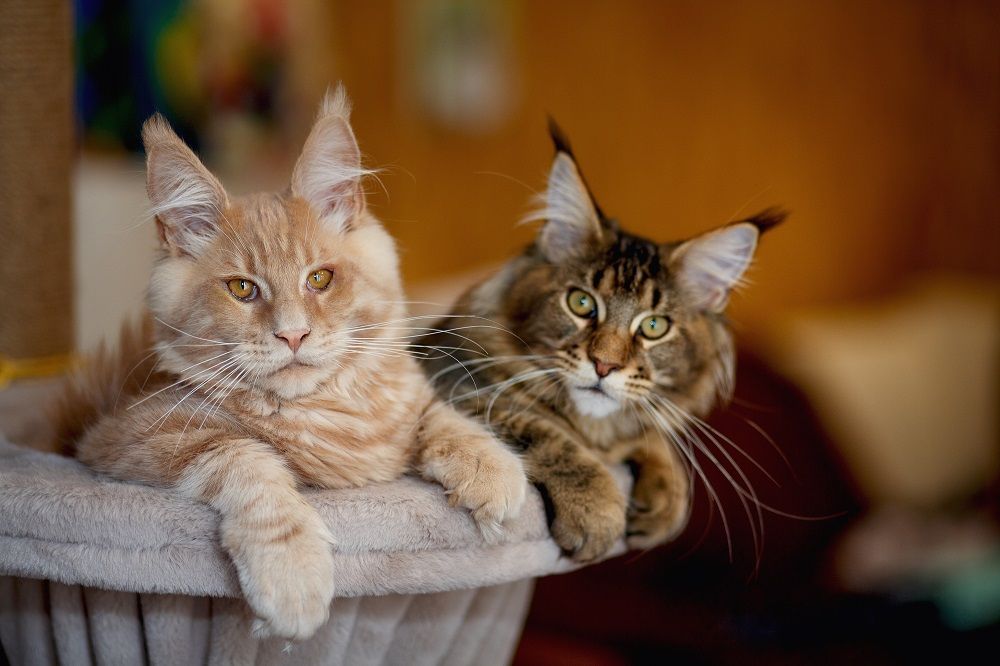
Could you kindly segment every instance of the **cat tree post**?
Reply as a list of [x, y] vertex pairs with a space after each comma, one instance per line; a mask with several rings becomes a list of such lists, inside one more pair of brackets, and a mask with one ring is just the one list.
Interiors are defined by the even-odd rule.
[[74, 341], [73, 311], [74, 283], [72, 266], [71, 179], [73, 144], [72, 105], [72, 55], [70, 3], [60, 0], [3, 0], [0, 4], [0, 286], [0, 362], [64, 356], [72, 350]]

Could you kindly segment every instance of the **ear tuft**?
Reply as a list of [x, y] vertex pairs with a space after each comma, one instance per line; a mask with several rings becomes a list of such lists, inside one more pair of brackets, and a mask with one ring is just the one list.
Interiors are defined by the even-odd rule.
[[599, 216], [587, 189], [571, 156], [564, 152], [558, 152], [550, 170], [547, 189], [540, 207], [526, 216], [525, 221], [538, 220], [546, 221], [538, 235], [538, 245], [547, 259], [556, 264], [583, 254], [603, 240], [603, 232]]
[[336, 87], [332, 90], [328, 89], [320, 106], [319, 117], [332, 116], [337, 116], [348, 122], [350, 118], [352, 107], [351, 101], [348, 97], [343, 83], [338, 83]]
[[743, 275], [751, 263], [760, 233], [757, 226], [749, 222], [742, 222], [712, 231], [685, 242], [674, 250], [670, 258], [670, 262], [680, 281], [699, 309], [715, 312], [720, 312], [725, 309], [730, 291], [738, 286]]
[[307, 201], [319, 217], [339, 232], [349, 230], [356, 219], [364, 210], [365, 200], [361, 184], [363, 177], [373, 172], [362, 167], [359, 147], [349, 121], [351, 105], [343, 85], [338, 85], [333, 92], [327, 92], [320, 106], [320, 110], [294, 169], [291, 182], [292, 193]]
[[554, 118], [550, 115], [548, 118], [548, 126], [550, 137], [553, 143], [556, 153], [564, 152], [576, 161], [569, 141], [565, 134]]
[[783, 209], [775, 207], [770, 207], [742, 221], [746, 223], [752, 224], [757, 228], [759, 233], [762, 234], [782, 223], [788, 217], [789, 212]]
[[168, 247], [179, 254], [198, 256], [208, 245], [218, 232], [219, 220], [228, 204], [228, 198], [222, 185], [204, 166], [198, 158], [176, 134], [162, 115], [156, 114], [143, 123], [142, 136], [147, 155], [147, 191], [151, 204], [151, 214], [155, 216], [161, 226], [161, 237]]
[[549, 174], [547, 189], [541, 200], [541, 205], [523, 218], [522, 222], [541, 220], [545, 222], [538, 234], [537, 245], [550, 262], [559, 263], [585, 253], [604, 240], [604, 217], [591, 194], [573, 155], [568, 139], [551, 115], [548, 120], [550, 133], [556, 152]]

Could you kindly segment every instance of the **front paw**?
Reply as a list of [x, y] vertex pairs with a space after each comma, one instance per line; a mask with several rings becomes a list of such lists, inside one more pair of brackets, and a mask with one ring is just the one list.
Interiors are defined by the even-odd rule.
[[519, 515], [526, 497], [527, 482], [522, 463], [519, 457], [490, 439], [487, 446], [479, 450], [476, 456], [461, 456], [445, 484], [451, 506], [460, 506], [469, 509], [486, 541], [497, 542], [503, 534], [502, 526], [505, 522]]
[[600, 474], [583, 488], [563, 489], [551, 481], [545, 489], [550, 495], [553, 513], [550, 530], [554, 539], [566, 555], [579, 562], [589, 562], [606, 554], [622, 536], [625, 529], [625, 503], [621, 493], [610, 475]]
[[635, 486], [633, 498], [628, 511], [626, 534], [627, 545], [632, 549], [647, 549], [665, 543], [678, 535], [686, 525], [690, 515], [691, 507], [686, 485], [677, 478], [664, 475], [650, 474], [644, 477], [640, 477]]
[[292, 640], [302, 640], [310, 637], [328, 618], [334, 592], [332, 540], [325, 526], [316, 516], [315, 520], [291, 522], [265, 535], [246, 527], [224, 527], [224, 543], [232, 554], [246, 600], [256, 616], [252, 626], [254, 637], [263, 638], [275, 636]]

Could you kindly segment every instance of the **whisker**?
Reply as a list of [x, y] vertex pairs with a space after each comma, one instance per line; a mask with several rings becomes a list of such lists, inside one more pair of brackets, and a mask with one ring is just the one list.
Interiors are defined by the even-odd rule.
[[[213, 385], [207, 392], [201, 403], [193, 410], [178, 436], [178, 445], [190, 424], [194, 418], [215, 393], [219, 386], [223, 385], [227, 379], [240, 371], [241, 367], [239, 364], [235, 364], [225, 370], [226, 371]], [[207, 419], [207, 413], [205, 418], [199, 426], [198, 430], [203, 426]], [[175, 444], [175, 454], [177, 447]]]
[[687, 459], [698, 478], [700, 478], [705, 487], [710, 500], [709, 506], [716, 505], [718, 509], [727, 545], [727, 550], [730, 562], [734, 561], [734, 545], [727, 515], [725, 509], [717, 492], [691, 450], [678, 439], [678, 434], [675, 430], [656, 409], [652, 401], [641, 401], [640, 405], [647, 413], [664, 436], [673, 441], [683, 456]]
[[763, 437], [764, 439], [781, 458], [796, 483], [802, 484], [793, 466], [784, 452], [770, 436], [753, 420], [731, 409], [731, 413], [738, 417]]
[[509, 355], [505, 356], [491, 356], [487, 358], [462, 361], [448, 366], [438, 371], [428, 379], [432, 384], [442, 375], [447, 374], [457, 369], [461, 366], [476, 366], [486, 364], [491, 364], [505, 363], [517, 360], [523, 360], [527, 361], [544, 359], [547, 356], [537, 355]]
[[531, 401], [520, 410], [517, 414], [513, 414], [510, 418], [515, 418], [521, 416], [535, 405], [541, 399], [554, 392], [557, 395], [564, 387], [561, 381], [561, 376], [557, 373], [544, 377], [534, 388], [536, 389]]
[[372, 351], [373, 350], [350, 349], [346, 349], [342, 351], [345, 354], [350, 354], [358, 356], [369, 356], [374, 358], [393, 359], [406, 358], [411, 357], [410, 355], [402, 352], [396, 353]]
[[215, 377], [240, 361], [240, 357], [235, 357], [225, 361], [222, 367], [217, 370], [211, 375], [193, 388], [179, 400], [164, 414], [147, 427], [146, 432], [154, 425], [159, 424], [155, 432], [158, 432], [160, 427], [165, 423], [170, 414], [180, 406], [190, 396], [204, 386]]
[[[218, 413], [225, 399], [222, 392], [226, 379], [232, 376], [233, 373], [227, 373], [227, 376], [218, 382], [213, 387], [207, 399], [210, 399], [208, 408], [202, 421], [198, 427], [199, 431], [205, 424], [212, 415]], [[246, 366], [248, 372], [251, 366]], [[255, 365], [254, 367], [260, 367]]]
[[[741, 486], [730, 472], [710, 450], [700, 438], [694, 437], [689, 441], [712, 462], [737, 493], [737, 498], [743, 508], [751, 527], [751, 535], [755, 557], [754, 573], [758, 572], [762, 555], [763, 534], [764, 530], [763, 515], [761, 509], [761, 503], [751, 483], [741, 468], [723, 448], [717, 444], [720, 452], [733, 467], [736, 473], [747, 487]], [[694, 417], [671, 402], [657, 395], [663, 407], [671, 411], [682, 420], [689, 420], [693, 423]], [[756, 510], [756, 522], [754, 518], [754, 511], [750, 509], [751, 502]]]
[[[129, 379], [136, 370], [147, 360], [152, 356], [157, 355], [157, 350], [153, 349], [130, 368], [122, 380], [121, 385], [116, 396], [113, 411], [117, 410], [122, 394]], [[150, 369], [140, 389], [140, 393], [144, 388], [156, 366], [155, 362]]]
[[[491, 389], [494, 389], [511, 380], [511, 376], [491, 384], [480, 387], [476, 386], [474, 390], [468, 391], [456, 397], [454, 394], [464, 377], [455, 382], [449, 395], [449, 399], [445, 402], [449, 404], [462, 401], [473, 397], [478, 398]], [[470, 376], [475, 375], [483, 371], [488, 369], [488, 366], [484, 366], [469, 372]], [[535, 370], [524, 371], [530, 372]]]
[[485, 422], [490, 425], [492, 410], [496, 402], [505, 391], [515, 385], [557, 372], [557, 369], [541, 369], [543, 370], [526, 371], [507, 380], [494, 390], [486, 409], [485, 414]]
[[722, 448], [716, 437], [723, 440], [744, 457], [772, 482], [775, 486], [780, 487], [780, 483], [758, 462], [747, 453], [743, 448], [739, 446], [728, 437], [704, 421], [690, 414], [686, 414], [687, 418], [700, 430], [710, 437], [717, 446]]
[[173, 330], [186, 336], [206, 342], [208, 342], [225, 345], [235, 345], [240, 344], [237, 342], [229, 342], [221, 341], [200, 337], [182, 330], [164, 321], [158, 317], [154, 317], [155, 320]]
[[473, 315], [464, 315], [446, 314], [444, 315], [416, 315], [403, 318], [370, 324], [344, 329], [345, 331], [352, 332], [363, 330], [369, 330], [394, 324], [431, 319], [437, 320], [458, 318], [459, 319], [484, 321], [504, 332], [510, 335], [522, 343], [526, 347], [530, 346], [513, 331], [494, 320], [484, 317]]
[[210, 411], [206, 418], [214, 413], [218, 413], [228, 397], [239, 384], [251, 371], [251, 366], [246, 366], [238, 375], [229, 382], [227, 390], [216, 401], [216, 405], [214, 409]]
[[179, 372], [181, 378], [175, 382], [143, 398], [126, 408], [127, 410], [137, 406], [167, 390], [174, 387], [188, 382], [213, 369], [226, 362], [227, 359], [203, 369], [189, 377], [184, 377], [183, 373], [197, 366], [210, 361], [237, 353], [237, 350], [230, 350], [191, 365]]
[[380, 347], [384, 348], [417, 349], [447, 350], [458, 351], [465, 351], [485, 356], [485, 352], [481, 352], [460, 347], [441, 345], [429, 345], [406, 343], [388, 342], [384, 343], [380, 342], [367, 342], [358, 344], [376, 348]]

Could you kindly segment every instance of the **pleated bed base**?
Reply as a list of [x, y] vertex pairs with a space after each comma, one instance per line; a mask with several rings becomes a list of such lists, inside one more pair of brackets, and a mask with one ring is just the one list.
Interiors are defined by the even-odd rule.
[[258, 641], [250, 637], [250, 613], [243, 600], [163, 594], [141, 594], [105, 590], [31, 579], [0, 576], [0, 643], [11, 666], [88, 665], [131, 665], [174, 666], [246, 664], [351, 664], [505, 664], [510, 661], [522, 629], [534, 583], [529, 579], [489, 587], [425, 594], [402, 594], [334, 599], [330, 620], [308, 641], [292, 643], [278, 639]]

